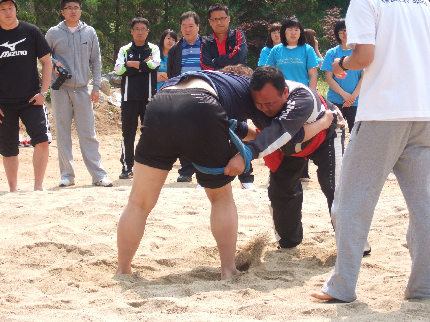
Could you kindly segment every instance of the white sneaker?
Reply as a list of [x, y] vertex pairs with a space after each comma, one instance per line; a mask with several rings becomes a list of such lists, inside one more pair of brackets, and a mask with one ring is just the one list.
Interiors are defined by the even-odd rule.
[[73, 178], [68, 179], [67, 177], [66, 179], [64, 179], [60, 180], [59, 185], [61, 187], [65, 187], [75, 185], [75, 182]]
[[100, 180], [92, 183], [94, 184], [92, 185], [99, 186], [108, 187], [112, 187], [113, 185], [112, 181], [110, 180], [106, 177], [105, 177]]
[[253, 183], [251, 182], [247, 183], [241, 183], [241, 184], [242, 189], [252, 190], [256, 190], [256, 189]]

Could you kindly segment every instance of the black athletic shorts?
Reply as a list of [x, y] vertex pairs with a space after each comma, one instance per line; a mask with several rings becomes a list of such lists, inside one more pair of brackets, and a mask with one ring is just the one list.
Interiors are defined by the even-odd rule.
[[0, 124], [0, 154], [6, 157], [17, 156], [19, 153], [19, 118], [21, 118], [22, 123], [25, 125], [27, 134], [30, 136], [32, 145], [34, 146], [40, 143], [52, 141], [52, 136], [50, 132], [50, 127], [45, 106], [35, 105], [28, 105], [28, 106], [17, 108], [10, 108], [2, 106], [0, 107], [5, 117], [0, 116], [1, 123]]
[[[194, 88], [185, 90], [171, 89], [165, 89], [156, 94], [147, 106], [143, 125], [141, 129], [141, 137], [136, 148], [135, 161], [148, 166], [164, 170], [171, 170], [174, 163], [178, 157], [182, 156], [196, 164], [207, 167], [225, 167], [229, 161], [237, 152], [236, 147], [230, 144], [229, 135], [229, 122], [226, 117], [226, 113], [215, 96], [205, 89]], [[199, 184], [206, 188], [220, 188], [232, 181], [234, 177], [222, 175], [210, 175], [196, 171], [196, 177]]]

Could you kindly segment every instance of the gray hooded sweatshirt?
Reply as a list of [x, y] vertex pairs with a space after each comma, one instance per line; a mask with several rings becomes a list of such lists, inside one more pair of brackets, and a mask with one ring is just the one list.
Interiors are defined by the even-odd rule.
[[[67, 79], [62, 86], [66, 89], [77, 91], [86, 90], [92, 73], [93, 77], [93, 91], [99, 91], [101, 80], [101, 58], [99, 44], [96, 32], [94, 28], [79, 20], [78, 29], [72, 34], [63, 20], [56, 26], [50, 28], [45, 37], [52, 51], [52, 60], [53, 64], [60, 62], [72, 76], [72, 79]], [[51, 84], [55, 81], [57, 77], [53, 71], [51, 79]]]

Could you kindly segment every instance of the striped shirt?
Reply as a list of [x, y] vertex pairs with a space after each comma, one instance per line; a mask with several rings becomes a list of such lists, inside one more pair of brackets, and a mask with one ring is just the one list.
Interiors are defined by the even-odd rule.
[[182, 61], [181, 66], [182, 64], [181, 73], [191, 71], [197, 71], [202, 70], [200, 60], [201, 43], [202, 41], [199, 35], [198, 38], [194, 44], [188, 44], [186, 40], [183, 38], [182, 47]]

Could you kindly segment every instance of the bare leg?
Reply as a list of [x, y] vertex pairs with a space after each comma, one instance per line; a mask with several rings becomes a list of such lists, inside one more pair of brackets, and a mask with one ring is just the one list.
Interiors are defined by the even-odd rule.
[[3, 162], [7, 179], [8, 181], [10, 192], [12, 192], [17, 191], [17, 187], [18, 167], [19, 163], [18, 158], [18, 156], [13, 156], [11, 157], [3, 157]]
[[34, 148], [33, 157], [33, 164], [35, 181], [34, 188], [35, 192], [39, 190], [43, 191], [43, 182], [46, 169], [48, 163], [49, 153], [49, 142], [38, 143]]
[[207, 195], [211, 203], [211, 229], [219, 250], [221, 263], [221, 279], [227, 279], [239, 273], [235, 265], [235, 259], [238, 224], [238, 216], [232, 193], [231, 182], [227, 185], [217, 189], [205, 189]]
[[135, 162], [134, 169], [134, 175], [133, 184], [128, 203], [121, 216], [118, 224], [117, 233], [118, 259], [118, 265], [117, 274], [131, 274], [131, 262], [138, 248], [144, 233], [147, 218], [157, 201], [162, 187], [168, 174], [168, 171], [154, 168]]
[[330, 300], [337, 299], [325, 293], [321, 292], [313, 292], [315, 293], [311, 293], [311, 296], [316, 298], [320, 300]]

